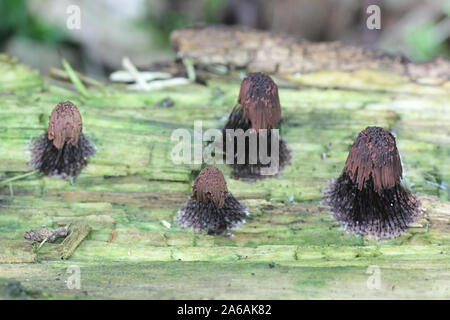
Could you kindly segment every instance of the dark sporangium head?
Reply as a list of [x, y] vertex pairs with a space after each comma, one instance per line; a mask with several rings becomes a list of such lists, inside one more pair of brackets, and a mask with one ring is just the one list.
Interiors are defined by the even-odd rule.
[[52, 141], [54, 146], [59, 150], [63, 147], [65, 143], [69, 143], [73, 146], [76, 146], [80, 137], [82, 130], [82, 120], [81, 115], [77, 108], [73, 103], [68, 101], [64, 102], [60, 102], [53, 110], [51, 114], [48, 129], [48, 139]]
[[205, 167], [199, 174], [196, 179], [193, 186], [193, 193], [192, 197], [200, 202], [207, 203], [211, 203], [218, 208], [222, 208], [223, 205], [228, 194], [228, 191], [226, 181], [221, 171], [214, 167]]
[[372, 178], [373, 182], [374, 190], [378, 193], [385, 189], [390, 189], [400, 182], [402, 175], [402, 167], [399, 153], [397, 149], [395, 139], [391, 133], [380, 127], [373, 126], [367, 128], [360, 133], [351, 148], [346, 162], [344, 170], [349, 176], [352, 181], [358, 185], [359, 190], [362, 190], [365, 182]]
[[252, 128], [258, 131], [261, 129], [269, 129], [274, 127], [281, 121], [281, 110], [277, 86], [270, 76], [259, 72], [249, 73], [242, 82], [238, 99], [238, 103], [242, 105], [243, 109], [243, 115], [246, 122], [251, 122]]
[[29, 164], [35, 170], [43, 173], [48, 176], [59, 176], [63, 178], [69, 177], [74, 178], [87, 163], [88, 158], [92, 157], [96, 153], [96, 148], [89, 138], [82, 131], [82, 120], [81, 115], [76, 106], [69, 101], [58, 103], [51, 113], [47, 131], [34, 141], [31, 146], [31, 155]]

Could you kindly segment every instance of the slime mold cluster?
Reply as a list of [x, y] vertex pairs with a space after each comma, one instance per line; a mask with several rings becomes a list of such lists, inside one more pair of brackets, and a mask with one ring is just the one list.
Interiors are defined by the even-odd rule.
[[245, 218], [248, 214], [245, 205], [242, 204], [228, 191], [226, 182], [222, 173], [219, 169], [212, 167], [205, 167], [199, 174], [196, 179], [193, 186], [193, 193], [183, 208], [179, 210], [177, 219], [180, 226], [186, 228], [192, 228], [196, 231], [206, 231], [213, 234], [220, 233], [233, 228], [239, 224], [245, 222]]
[[377, 239], [384, 238], [393, 238], [403, 233], [411, 223], [415, 222], [422, 214], [421, 204], [417, 197], [409, 192], [406, 188], [401, 185], [402, 167], [399, 153], [397, 149], [395, 139], [391, 133], [380, 127], [367, 127], [364, 131], [360, 132], [358, 136], [350, 150], [344, 169], [340, 177], [332, 182], [325, 194], [325, 199], [340, 224], [349, 231], [357, 234], [371, 236]]
[[53, 110], [51, 114], [47, 131], [32, 143], [30, 166], [37, 171], [49, 176], [56, 176], [64, 178], [76, 176], [87, 163], [87, 159], [95, 154], [96, 150], [95, 147], [87, 136], [82, 133], [82, 120], [81, 115], [74, 103], [68, 102], [60, 102]]
[[[268, 157], [272, 156], [271, 136], [272, 134], [271, 129], [275, 129], [279, 126], [281, 119], [281, 109], [277, 85], [268, 75], [258, 72], [248, 74], [241, 84], [238, 100], [238, 104], [231, 113], [223, 130], [224, 144], [224, 153], [228, 149], [225, 147], [229, 144], [234, 144], [232, 159], [239, 159], [239, 150], [236, 137], [227, 135], [227, 129], [237, 130], [241, 129], [245, 132], [252, 129], [251, 134], [257, 135], [257, 159], [256, 163], [251, 163], [250, 158], [249, 149], [250, 137], [245, 137], [244, 163], [233, 162], [233, 177], [252, 180], [265, 177], [261, 173], [261, 168], [268, 167], [272, 164], [270, 163], [263, 164], [260, 158], [260, 141], [259, 137], [262, 129], [267, 130], [267, 153]], [[278, 150], [279, 156], [276, 160], [279, 166], [278, 171], [281, 171], [289, 161], [291, 157], [290, 153], [285, 142], [280, 138], [278, 141]]]

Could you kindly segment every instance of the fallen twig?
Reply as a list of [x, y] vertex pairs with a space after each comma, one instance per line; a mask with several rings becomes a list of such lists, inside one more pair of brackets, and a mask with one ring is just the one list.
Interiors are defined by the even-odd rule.
[[68, 259], [73, 254], [75, 250], [83, 240], [87, 237], [90, 232], [91, 228], [88, 224], [80, 223], [82, 224], [74, 224], [69, 228], [70, 234], [64, 240], [57, 249], [58, 254], [61, 259]]

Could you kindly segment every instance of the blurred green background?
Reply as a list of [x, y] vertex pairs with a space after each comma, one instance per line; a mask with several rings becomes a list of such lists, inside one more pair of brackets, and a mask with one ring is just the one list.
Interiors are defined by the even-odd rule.
[[[425, 61], [439, 55], [450, 57], [450, 0], [369, 0], [288, 0], [280, 1], [258, 0], [140, 0], [93, 0], [1, 0], [0, 5], [0, 51], [17, 56], [24, 62], [38, 68], [45, 74], [51, 66], [58, 66], [62, 55], [78, 70], [97, 78], [106, 78], [109, 72], [120, 68], [121, 58], [128, 55], [138, 66], [146, 66], [158, 61], [170, 60], [174, 57], [169, 40], [169, 34], [174, 29], [195, 24], [239, 24], [261, 29], [292, 34], [313, 41], [342, 41], [346, 43], [378, 48], [391, 53], [400, 53], [414, 61]], [[381, 7], [381, 30], [369, 30], [366, 26], [366, 9], [371, 3]], [[67, 8], [71, 5], [79, 6], [81, 14], [81, 28], [71, 30], [66, 27], [68, 15]]]

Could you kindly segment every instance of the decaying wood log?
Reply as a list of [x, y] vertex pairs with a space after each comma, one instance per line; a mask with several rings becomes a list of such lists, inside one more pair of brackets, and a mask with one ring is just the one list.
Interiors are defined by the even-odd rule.
[[188, 58], [201, 65], [211, 65], [218, 64], [245, 68], [251, 71], [258, 71], [270, 73], [283, 74], [309, 73], [322, 70], [331, 70], [352, 71], [360, 69], [368, 69], [386, 71], [406, 75], [412, 79], [427, 78], [437, 78], [443, 80], [450, 80], [450, 61], [442, 57], [437, 58], [429, 62], [419, 64], [411, 62], [403, 56], [386, 54], [380, 51], [354, 46], [345, 45], [339, 42], [317, 43], [311, 42], [287, 35], [238, 27], [217, 26], [209, 27], [193, 27], [174, 31], [171, 35], [171, 41], [179, 57]]
[[[170, 138], [175, 129], [183, 128], [193, 134], [194, 121], [202, 121], [203, 129], [222, 128], [237, 102], [240, 84], [238, 77], [211, 77], [205, 85], [192, 84], [146, 92], [132, 92], [108, 85], [81, 90], [75, 86], [70, 90], [44, 83], [44, 78], [12, 57], [0, 56], [0, 278], [16, 278], [27, 289], [45, 289], [54, 298], [83, 298], [83, 292], [67, 289], [67, 267], [80, 266], [82, 290], [91, 298], [215, 299], [390, 298], [430, 298], [449, 299], [450, 232], [449, 155], [450, 94], [448, 84], [437, 81], [430, 85], [409, 79], [402, 73], [413, 65], [386, 57], [377, 62], [367, 61], [367, 52], [358, 49], [352, 59], [351, 50], [339, 44], [315, 44], [309, 49], [305, 42], [296, 43], [288, 38], [266, 38], [267, 32], [239, 31], [230, 35], [226, 29], [176, 31], [172, 38], [184, 55], [198, 62], [257, 66], [266, 60], [270, 63], [257, 71], [289, 69], [287, 64], [271, 61], [278, 56], [291, 60], [286, 43], [303, 52], [293, 65], [300, 72], [312, 72], [299, 78], [308, 80], [306, 86], [281, 87], [276, 76], [282, 113], [281, 127], [283, 139], [291, 151], [291, 160], [278, 177], [255, 182], [233, 179], [231, 168], [225, 165], [216, 165], [223, 173], [230, 191], [250, 212], [245, 224], [232, 231], [233, 236], [214, 236], [181, 228], [174, 218], [190, 196], [199, 166], [173, 163], [170, 156], [176, 142]], [[345, 233], [322, 201], [324, 187], [342, 173], [349, 150], [358, 133], [368, 126], [379, 126], [393, 133], [401, 156], [405, 184], [421, 201], [426, 215], [401, 236], [381, 242]], [[72, 184], [67, 181], [29, 173], [29, 142], [46, 131], [52, 108], [61, 100], [70, 100], [78, 106], [89, 135], [98, 148], [98, 153]], [[25, 232], [38, 226], [58, 227], [70, 223], [72, 232], [61, 244], [46, 243], [37, 251], [23, 237]], [[369, 290], [366, 284], [373, 268], [379, 268], [381, 282], [379, 290]], [[327, 70], [327, 63], [353, 72]], [[174, 102], [169, 109], [159, 103], [169, 97]], [[366, 69], [366, 62], [376, 69]]]

